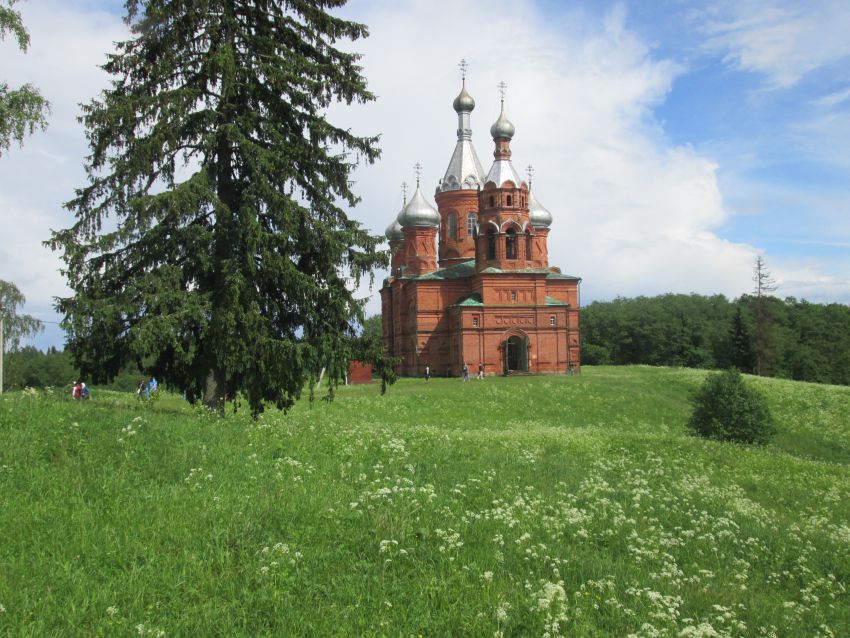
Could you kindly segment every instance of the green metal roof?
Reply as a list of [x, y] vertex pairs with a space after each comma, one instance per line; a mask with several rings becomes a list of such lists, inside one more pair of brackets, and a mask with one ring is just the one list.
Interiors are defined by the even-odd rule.
[[484, 306], [481, 296], [477, 293], [471, 293], [457, 302], [455, 305], [466, 306]]
[[439, 269], [433, 272], [418, 276], [411, 276], [410, 279], [425, 280], [442, 280], [457, 279], [469, 277], [475, 274], [475, 260], [470, 260], [445, 268]]
[[[402, 272], [398, 278], [422, 281], [459, 279], [471, 277], [476, 274], [476, 265], [474, 259], [445, 268], [442, 268], [430, 273], [422, 275], [406, 275]], [[489, 267], [480, 272], [480, 274], [531, 274], [546, 275], [546, 279], [580, 280], [580, 278], [546, 269], [532, 268], [509, 270]]]
[[554, 298], [547, 295], [546, 298], [546, 305], [558, 305], [569, 306], [569, 303]]
[[481, 274], [545, 274], [548, 279], [578, 279], [580, 278], [555, 272], [548, 269], [531, 268], [506, 270], [493, 267], [489, 267], [481, 271]]
[[565, 273], [560, 273], [548, 271], [547, 279], [556, 279], [577, 280], [581, 281], [581, 278], [576, 276], [564, 274]]

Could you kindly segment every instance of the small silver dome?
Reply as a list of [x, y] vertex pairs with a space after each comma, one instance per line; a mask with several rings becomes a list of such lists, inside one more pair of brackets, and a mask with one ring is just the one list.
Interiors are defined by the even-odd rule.
[[467, 90], [464, 84], [460, 93], [453, 102], [453, 108], [458, 113], [472, 111], [475, 107], [475, 102], [474, 100]]
[[406, 228], [411, 227], [438, 227], [440, 223], [440, 216], [437, 210], [426, 201], [417, 182], [416, 190], [410, 201], [401, 212], [397, 218], [402, 227]]
[[[398, 220], [397, 216], [390, 224], [387, 228], [385, 232], [386, 237], [390, 241], [399, 241], [403, 239], [402, 227]], [[403, 208], [399, 213], [399, 216], [403, 212]]]
[[504, 104], [503, 100], [501, 110], [498, 120], [491, 126], [490, 132], [493, 139], [503, 138], [512, 139], [515, 132], [515, 127], [508, 119], [505, 113]]
[[549, 228], [553, 220], [552, 215], [549, 211], [538, 202], [534, 196], [533, 191], [529, 188], [528, 200], [529, 212], [529, 220], [534, 228]]

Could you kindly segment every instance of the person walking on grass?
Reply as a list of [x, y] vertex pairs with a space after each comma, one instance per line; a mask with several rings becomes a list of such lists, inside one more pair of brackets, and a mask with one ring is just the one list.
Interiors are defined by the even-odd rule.
[[426, 382], [428, 382], [430, 378], [430, 367], [431, 366], [427, 365], [425, 367], [425, 373], [424, 377]]
[[479, 362], [477, 379], [479, 380], [483, 380], [484, 376], [484, 366], [483, 362]]
[[463, 376], [463, 381], [467, 383], [470, 379], [469, 372], [469, 368], [466, 362], [464, 362], [462, 370]]

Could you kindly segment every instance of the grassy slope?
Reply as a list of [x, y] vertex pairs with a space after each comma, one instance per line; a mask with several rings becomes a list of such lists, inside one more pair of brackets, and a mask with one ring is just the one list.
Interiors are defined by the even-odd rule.
[[301, 403], [287, 416], [269, 412], [256, 424], [240, 414], [222, 421], [194, 412], [174, 397], [143, 406], [121, 395], [102, 393], [85, 405], [47, 397], [5, 396], [0, 410], [0, 635], [206, 636], [327, 635], [611, 636], [830, 636], [850, 633], [850, 389], [762, 379], [751, 380], [767, 392], [780, 428], [774, 444], [760, 449], [700, 441], [684, 434], [688, 394], [704, 376], [700, 371], [636, 368], [587, 368], [580, 377], [492, 379], [481, 382], [403, 380], [382, 398], [374, 386], [341, 389], [335, 402]]

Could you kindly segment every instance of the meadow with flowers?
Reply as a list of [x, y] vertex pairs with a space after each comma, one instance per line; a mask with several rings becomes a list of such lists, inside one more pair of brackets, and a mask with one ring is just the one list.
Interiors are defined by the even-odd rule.
[[152, 405], [121, 393], [97, 392], [87, 403], [73, 403], [62, 393], [26, 391], [0, 397], [0, 636], [427, 636], [793, 637], [850, 636], [850, 388], [746, 377], [766, 394], [779, 432], [769, 445], [757, 447], [707, 441], [687, 435], [688, 398], [707, 373], [693, 370], [640, 367], [588, 367], [579, 376], [498, 378], [464, 384], [455, 379], [403, 379], [383, 397], [376, 386], [340, 387], [334, 401], [300, 401], [287, 415], [271, 410], [253, 421], [245, 408], [220, 419], [168, 395]]

